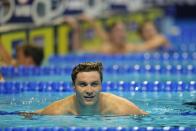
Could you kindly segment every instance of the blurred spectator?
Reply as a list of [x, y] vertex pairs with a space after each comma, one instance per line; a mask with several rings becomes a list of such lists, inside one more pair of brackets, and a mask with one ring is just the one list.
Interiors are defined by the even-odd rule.
[[0, 44], [0, 57], [2, 57], [2, 59], [5, 65], [11, 65], [16, 66], [20, 65], [29, 66], [40, 66], [42, 63], [44, 57], [43, 50], [41, 47], [36, 46], [28, 44], [21, 45], [17, 47], [16, 52], [16, 59], [12, 58], [10, 54], [6, 51], [2, 44]]
[[[96, 48], [87, 50], [84, 50], [80, 45], [75, 47], [79, 47], [79, 50], [90, 52], [95, 52], [100, 53], [111, 54], [124, 53], [131, 52], [132, 50], [132, 45], [130, 44], [128, 44], [126, 36], [127, 35], [125, 26], [124, 25], [121, 21], [118, 21], [113, 23], [105, 29], [93, 19], [90, 18], [86, 16], [82, 16], [81, 18], [80, 16], [80, 20], [82, 20], [89, 23], [95, 30], [97, 34], [101, 39], [103, 42], [100, 48]], [[77, 44], [82, 44], [80, 43], [74, 43]], [[76, 51], [78, 50], [77, 48]]]
[[62, 18], [58, 18], [53, 21], [53, 23], [58, 25], [59, 24], [65, 23], [69, 25], [71, 29], [71, 33], [72, 35], [71, 40], [73, 44], [72, 45], [71, 49], [75, 51], [75, 50], [79, 49], [79, 39], [80, 41], [79, 34], [80, 30], [78, 22], [76, 19], [76, 18], [68, 16], [66, 16]]
[[89, 52], [93, 52], [109, 54], [127, 53], [138, 52], [146, 52], [151, 51], [158, 50], [162, 48], [168, 48], [169, 46], [169, 44], [166, 38], [158, 32], [156, 28], [152, 22], [146, 22], [140, 27], [139, 32], [140, 35], [143, 40], [144, 41], [140, 44], [136, 44], [130, 43], [127, 41], [127, 33], [126, 28], [123, 22], [122, 21], [118, 21], [114, 22], [110, 25], [105, 28], [107, 29], [105, 29], [99, 24], [94, 20], [88, 17], [84, 16], [83, 15], [80, 19], [87, 22], [92, 25], [95, 30], [97, 34], [102, 40], [103, 42], [100, 48], [98, 48], [86, 50], [81, 47], [79, 42], [73, 44], [76, 44], [78, 48], [74, 48], [77, 50], [80, 50]]
[[153, 22], [149, 21], [145, 21], [139, 28], [139, 34], [143, 41], [143, 44], [136, 46], [137, 48], [134, 50], [139, 51], [148, 51], [161, 50], [165, 50], [171, 47], [170, 46], [170, 45], [167, 39], [164, 35], [160, 34]]

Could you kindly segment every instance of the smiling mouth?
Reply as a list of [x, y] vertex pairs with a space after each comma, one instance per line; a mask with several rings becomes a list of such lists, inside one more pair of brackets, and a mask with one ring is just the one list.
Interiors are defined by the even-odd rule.
[[94, 98], [96, 96], [84, 96], [84, 98]]
[[93, 99], [95, 96], [84, 96], [85, 99], [89, 101]]

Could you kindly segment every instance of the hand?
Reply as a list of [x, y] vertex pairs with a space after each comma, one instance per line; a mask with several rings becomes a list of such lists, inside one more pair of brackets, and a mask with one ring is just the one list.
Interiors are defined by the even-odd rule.
[[31, 112], [20, 112], [19, 115], [23, 116], [27, 119], [32, 119], [32, 116], [35, 115], [39, 115], [37, 113]]
[[65, 16], [64, 19], [64, 21], [68, 23], [72, 28], [77, 28], [78, 27], [78, 23], [76, 18], [68, 16]]

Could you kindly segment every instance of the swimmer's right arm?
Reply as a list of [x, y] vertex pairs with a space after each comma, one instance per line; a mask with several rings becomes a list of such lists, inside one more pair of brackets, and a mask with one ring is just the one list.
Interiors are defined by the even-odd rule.
[[38, 110], [34, 112], [35, 114], [40, 115], [56, 115], [55, 111], [54, 110], [55, 107], [54, 107], [50, 105], [49, 106], [43, 109]]
[[53, 102], [52, 104], [48, 106], [45, 108], [38, 110], [34, 112], [19, 112], [19, 115], [23, 116], [27, 119], [32, 119], [32, 116], [37, 115], [58, 115], [58, 113], [54, 111], [58, 109], [58, 107], [55, 107]]
[[65, 108], [67, 106], [64, 106], [64, 101], [62, 100], [58, 100], [60, 101], [57, 101], [53, 103], [42, 109], [36, 111], [33, 113], [40, 115], [59, 115], [64, 114]]
[[[38, 110], [34, 112], [19, 112], [18, 114], [25, 117], [27, 119], [33, 119], [31, 118], [35, 115], [46, 115], [48, 114], [44, 114], [44, 110], [42, 109], [40, 110]], [[48, 115], [50, 115], [49, 113]]]

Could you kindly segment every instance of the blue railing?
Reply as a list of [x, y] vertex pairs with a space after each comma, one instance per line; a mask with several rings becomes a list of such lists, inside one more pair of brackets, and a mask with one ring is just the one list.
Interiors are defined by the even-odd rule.
[[[109, 66], [105, 66], [104, 69], [104, 73], [111, 74], [116, 73], [114, 74], [119, 74], [140, 73], [144, 74], [147, 73], [166, 74], [186, 74], [184, 75], [191, 74], [196, 74], [196, 67], [193, 65], [158, 65], [160, 64], [152, 65], [148, 65], [150, 64], [144, 65], [138, 65], [140, 64], [132, 65], [120, 65], [114, 64], [116, 65]], [[24, 76], [22, 77], [31, 76], [35, 76], [62, 75], [70, 75], [71, 72], [73, 67], [68, 67], [70, 66], [64, 67], [54, 67], [50, 66], [40, 67], [27, 67], [21, 66], [16, 68], [11, 66], [9, 67], [0, 67], [0, 71], [4, 77], [13, 77]]]
[[196, 60], [196, 52], [175, 52], [171, 53], [165, 52], [163, 53], [158, 52], [154, 53], [144, 53], [120, 55], [112, 55], [94, 54], [81, 54], [77, 55], [71, 54], [64, 56], [51, 56], [48, 61], [50, 63], [54, 63], [58, 62], [63, 63], [61, 62], [80, 61], [93, 61], [91, 60], [98, 61], [119, 61], [117, 60], [124, 61], [141, 61], [148, 60], [153, 61], [151, 60], [168, 61], [173, 61], [192, 60]]
[[[170, 82], [172, 81], [162, 82], [157, 81], [151, 82], [146, 81], [142, 82], [134, 82], [136, 81], [126, 82], [122, 81], [116, 82], [107, 81], [102, 83], [102, 90], [105, 91], [121, 91], [140, 92], [173, 92], [196, 91], [196, 83], [195, 81], [185, 82], [180, 81], [178, 82]], [[68, 92], [73, 91], [73, 86], [71, 82], [2, 82], [4, 83], [0, 83], [0, 92], [1, 94], [12, 93], [17, 93], [27, 91], [47, 92]]]

